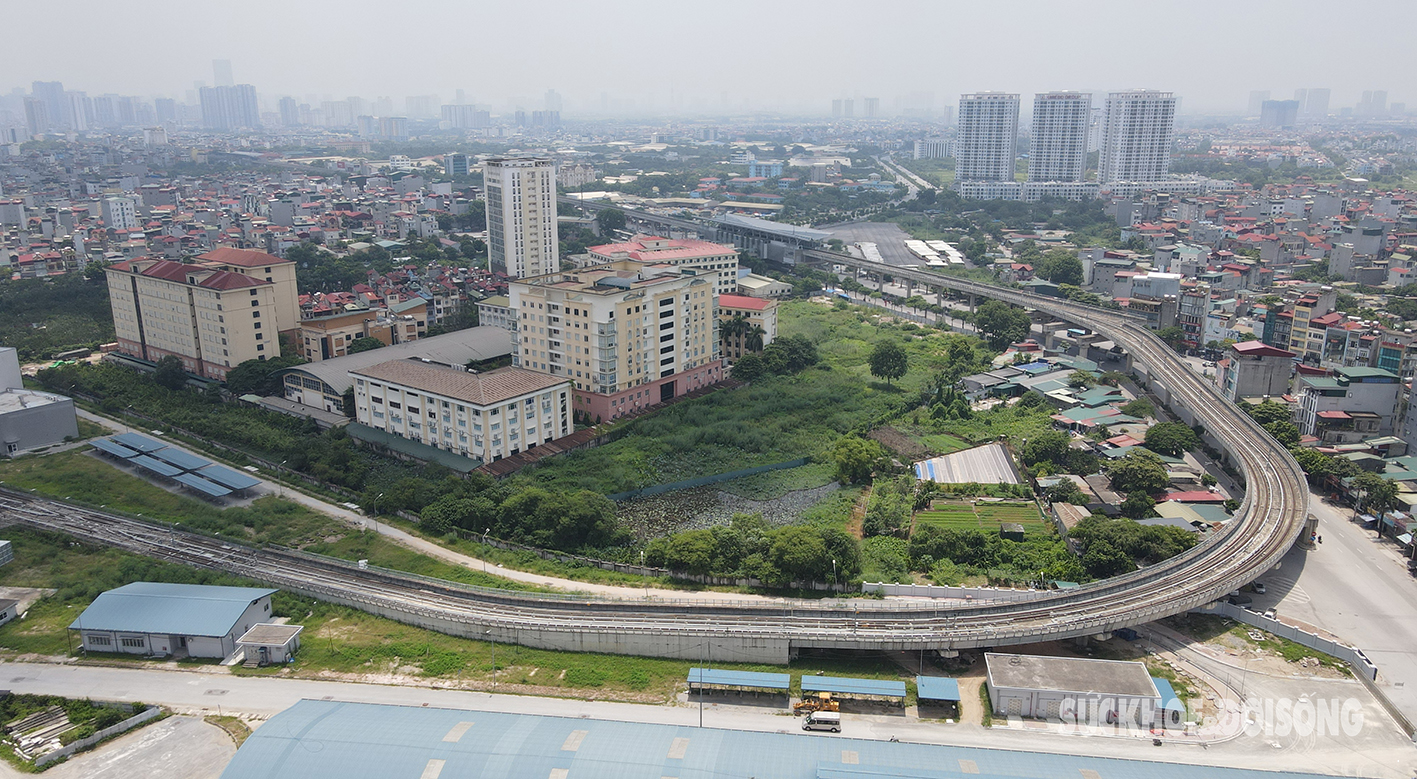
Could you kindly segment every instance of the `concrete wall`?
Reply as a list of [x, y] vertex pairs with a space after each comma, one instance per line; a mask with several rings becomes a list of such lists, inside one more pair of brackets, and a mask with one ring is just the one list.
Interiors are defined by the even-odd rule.
[[564, 629], [543, 627], [521, 628], [500, 625], [490, 626], [474, 622], [456, 621], [437, 615], [360, 601], [329, 591], [286, 586], [288, 591], [352, 607], [397, 621], [451, 635], [550, 650], [660, 657], [711, 662], [735, 662], [785, 664], [792, 658], [789, 639], [754, 636], [712, 635], [701, 632], [678, 634], [648, 631], [633, 633], [618, 631], [597, 632], [568, 627]]
[[13, 388], [23, 387], [17, 351], [14, 347], [0, 347], [0, 391]]
[[18, 408], [7, 413], [0, 414], [0, 456], [8, 454], [10, 445], [16, 446], [15, 453], [62, 442], [66, 437], [75, 438], [78, 434], [75, 411], [72, 399], [40, 393], [31, 393], [27, 390], [16, 391], [54, 399], [51, 403], [27, 408]]

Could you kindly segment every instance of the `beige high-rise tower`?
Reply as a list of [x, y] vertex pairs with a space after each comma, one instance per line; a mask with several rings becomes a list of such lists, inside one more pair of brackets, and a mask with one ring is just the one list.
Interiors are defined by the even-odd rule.
[[541, 157], [507, 157], [486, 159], [483, 170], [486, 195], [489, 257], [492, 270], [516, 279], [548, 274], [559, 270], [559, 254], [555, 167], [552, 159]]

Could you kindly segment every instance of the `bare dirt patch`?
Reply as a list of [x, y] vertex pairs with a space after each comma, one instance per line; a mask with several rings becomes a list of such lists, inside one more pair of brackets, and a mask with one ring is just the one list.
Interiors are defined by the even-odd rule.
[[869, 431], [868, 436], [899, 455], [912, 461], [923, 459], [930, 454], [930, 450], [923, 445], [907, 436], [892, 426], [882, 426]]

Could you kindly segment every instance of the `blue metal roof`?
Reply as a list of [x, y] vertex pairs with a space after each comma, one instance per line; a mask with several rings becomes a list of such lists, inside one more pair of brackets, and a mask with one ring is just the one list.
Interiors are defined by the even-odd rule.
[[255, 601], [278, 591], [273, 589], [142, 582], [136, 582], [103, 593], [68, 627], [75, 629], [174, 635], [218, 637], [229, 633], [246, 609]]
[[138, 451], [114, 442], [108, 439], [96, 439], [90, 442], [93, 447], [108, 454], [126, 459], [134, 457], [138, 455]]
[[185, 471], [192, 471], [212, 464], [211, 461], [168, 446], [167, 448], [152, 452], [150, 456], [177, 467]]
[[185, 473], [174, 477], [178, 482], [212, 497], [223, 497], [231, 494], [233, 490], [209, 481], [194, 474]]
[[953, 678], [926, 676], [916, 676], [917, 688], [917, 697], [922, 700], [961, 701], [957, 680]]
[[136, 433], [124, 433], [110, 437], [110, 439], [126, 447], [147, 453], [166, 448], [166, 444]]
[[1160, 695], [1163, 709], [1179, 709], [1184, 710], [1184, 705], [1180, 700], [1169, 681], [1163, 678], [1157, 677], [1151, 677]]
[[129, 461], [138, 465], [145, 469], [166, 477], [172, 477], [182, 473], [183, 471], [176, 467], [157, 460], [147, 455], [138, 455]]
[[852, 695], [863, 695], [893, 697], [906, 697], [906, 686], [904, 682], [896, 680], [886, 680], [825, 676], [803, 676], [801, 686], [803, 693], [820, 691]]
[[687, 680], [690, 685], [699, 684], [762, 688], [778, 690], [789, 690], [791, 678], [789, 674], [737, 671], [717, 669], [690, 668]]
[[209, 480], [234, 490], [246, 489], [260, 484], [260, 480], [221, 465], [212, 465], [199, 471], [199, 475]]
[[[956, 779], [964, 774], [981, 779], [1078, 779], [1082, 776], [1141, 777], [1148, 779], [1317, 779], [1315, 774], [1227, 768], [1075, 755], [867, 740], [817, 734], [757, 732], [516, 714], [305, 699], [266, 722], [247, 739], [223, 772], [222, 779], [397, 779], [491, 777], [502, 779], [657, 779], [668, 776], [684, 779], [756, 778], [761, 779], [852, 779], [897, 777], [915, 779]], [[847, 720], [844, 728], [848, 734], [857, 724]]]

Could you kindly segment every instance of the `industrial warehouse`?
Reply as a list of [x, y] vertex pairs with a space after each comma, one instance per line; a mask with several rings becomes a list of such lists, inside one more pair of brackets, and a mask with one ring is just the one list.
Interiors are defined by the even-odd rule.
[[966, 747], [956, 747], [787, 733], [767, 733], [667, 725], [306, 699], [268, 720], [247, 739], [222, 775], [222, 779], [446, 779], [469, 777], [499, 777], [506, 779], [618, 779], [625, 777], [800, 779], [861, 779], [895, 777], [906, 779], [954, 779], [961, 776], [1073, 779], [1080, 777], [1144, 777], [1154, 779], [1312, 779], [1313, 774], [1189, 766], [1180, 764]]

